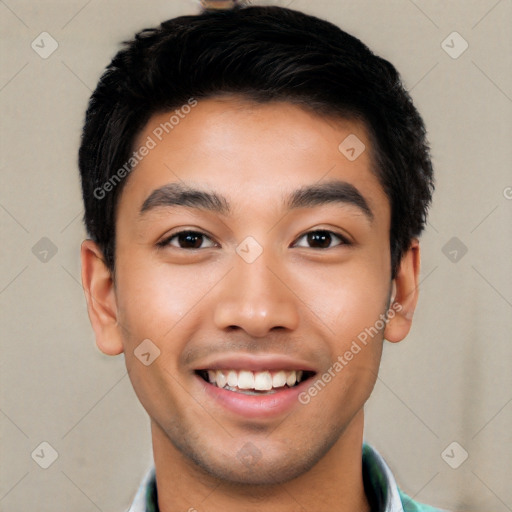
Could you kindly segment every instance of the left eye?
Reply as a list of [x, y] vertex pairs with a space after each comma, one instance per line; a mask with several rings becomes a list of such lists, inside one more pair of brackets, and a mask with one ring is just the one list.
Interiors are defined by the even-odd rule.
[[[166, 246], [164, 245], [169, 245], [183, 249], [197, 249], [214, 247], [215, 243], [207, 236], [201, 232], [189, 231], [183, 231], [173, 235], [162, 242], [158, 245]], [[202, 245], [205, 240], [210, 243], [206, 247], [202, 247]]]
[[[303, 247], [310, 247], [320, 249], [327, 249], [332, 247], [331, 243], [336, 240], [340, 242], [334, 245], [348, 245], [349, 243], [345, 238], [330, 231], [326, 230], [318, 230], [316, 231], [312, 231], [301, 236], [295, 244], [296, 246]], [[305, 239], [305, 243], [300, 243], [298, 242]]]

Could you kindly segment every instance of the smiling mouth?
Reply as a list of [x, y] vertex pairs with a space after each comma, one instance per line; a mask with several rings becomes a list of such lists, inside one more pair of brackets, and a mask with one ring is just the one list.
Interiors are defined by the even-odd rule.
[[255, 372], [248, 370], [226, 370], [205, 369], [194, 372], [208, 383], [217, 387], [238, 393], [249, 395], [271, 394], [288, 389], [293, 388], [313, 376], [316, 372], [297, 370], [261, 371]]

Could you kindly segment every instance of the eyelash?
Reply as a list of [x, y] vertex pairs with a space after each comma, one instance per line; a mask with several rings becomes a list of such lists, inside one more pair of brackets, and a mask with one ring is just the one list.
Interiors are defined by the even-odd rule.
[[[173, 234], [161, 241], [157, 243], [157, 247], [163, 248], [171, 245], [170, 241], [182, 235], [190, 235], [201, 236], [206, 238], [210, 240], [214, 243], [208, 235], [199, 231], [189, 230], [184, 230]], [[330, 230], [322, 229], [318, 229], [307, 232], [301, 235], [296, 241], [300, 240], [308, 235], [313, 234], [327, 234], [336, 238], [340, 240], [340, 243], [334, 247], [346, 245], [352, 245], [350, 241], [344, 236], [339, 233], [334, 232]], [[202, 248], [187, 248], [172, 246], [178, 249], [187, 250], [199, 250]], [[314, 248], [317, 250], [321, 250], [332, 249], [333, 247], [329, 247], [325, 248]], [[293, 243], [296, 244], [297, 242]]]

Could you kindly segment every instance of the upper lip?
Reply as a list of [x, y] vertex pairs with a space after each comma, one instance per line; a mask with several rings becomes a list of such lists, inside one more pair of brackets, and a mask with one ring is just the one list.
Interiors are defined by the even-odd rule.
[[316, 371], [308, 362], [298, 359], [285, 356], [281, 356], [268, 354], [251, 355], [247, 354], [229, 354], [231, 355], [218, 356], [204, 361], [201, 365], [196, 367], [196, 370], [247, 370], [255, 372], [268, 370], [272, 371], [286, 370], [290, 371], [295, 370], [302, 370], [316, 373]]

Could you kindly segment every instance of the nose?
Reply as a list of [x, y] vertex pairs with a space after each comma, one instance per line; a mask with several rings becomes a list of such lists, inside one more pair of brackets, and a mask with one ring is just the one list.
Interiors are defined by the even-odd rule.
[[218, 290], [214, 315], [214, 321], [218, 329], [239, 329], [243, 330], [252, 337], [263, 337], [273, 330], [295, 330], [299, 323], [299, 300], [292, 290], [292, 285], [276, 264], [271, 264], [265, 256], [265, 250], [255, 262], [248, 263], [238, 256], [234, 257], [234, 267], [226, 276]]

